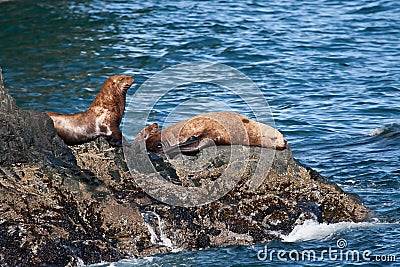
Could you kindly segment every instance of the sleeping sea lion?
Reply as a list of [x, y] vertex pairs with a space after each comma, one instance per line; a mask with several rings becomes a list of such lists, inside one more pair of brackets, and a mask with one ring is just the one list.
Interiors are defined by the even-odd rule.
[[171, 155], [181, 152], [184, 154], [191, 154], [199, 152], [203, 148], [214, 145], [247, 145], [252, 146], [267, 147], [281, 150], [286, 148], [287, 142], [281, 133], [272, 127], [265, 124], [254, 121], [242, 115], [229, 112], [216, 112], [196, 116], [173, 125], [161, 131], [158, 130], [158, 124], [155, 123], [144, 128], [138, 135], [135, 140], [145, 139], [146, 147], [148, 152], [157, 154], [164, 153]]

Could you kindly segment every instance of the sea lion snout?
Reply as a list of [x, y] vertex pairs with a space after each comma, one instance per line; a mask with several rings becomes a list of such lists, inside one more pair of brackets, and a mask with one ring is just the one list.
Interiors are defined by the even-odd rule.
[[119, 89], [123, 91], [127, 91], [132, 85], [134, 81], [134, 78], [130, 76], [120, 75], [116, 75], [111, 77], [112, 80], [114, 85]]
[[288, 140], [284, 139], [283, 140], [278, 138], [278, 140], [277, 140], [275, 148], [279, 150], [283, 150], [287, 148], [287, 141]]
[[287, 147], [287, 140], [283, 137], [282, 133], [277, 130], [275, 130], [275, 135], [272, 139], [274, 143], [275, 149], [280, 150], [286, 149]]

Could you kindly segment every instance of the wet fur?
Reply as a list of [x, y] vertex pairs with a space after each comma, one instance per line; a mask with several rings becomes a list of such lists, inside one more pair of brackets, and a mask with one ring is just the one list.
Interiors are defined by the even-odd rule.
[[73, 114], [62, 114], [51, 112], [46, 112], [52, 119], [57, 133], [64, 141], [68, 145], [75, 145], [85, 143], [93, 140], [100, 136], [105, 137], [108, 142], [114, 146], [121, 146], [122, 140], [122, 134], [119, 127], [124, 112], [126, 99], [126, 93], [132, 84], [134, 80], [131, 76], [116, 75], [111, 77], [106, 80], [101, 90], [89, 108], [84, 112]]

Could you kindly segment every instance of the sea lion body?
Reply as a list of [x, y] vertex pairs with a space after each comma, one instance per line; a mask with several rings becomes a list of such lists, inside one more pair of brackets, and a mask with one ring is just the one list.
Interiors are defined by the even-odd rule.
[[74, 114], [62, 114], [51, 112], [46, 112], [52, 119], [57, 133], [67, 145], [76, 145], [91, 141], [100, 136], [105, 137], [108, 142], [114, 146], [121, 146], [122, 142], [122, 134], [119, 127], [124, 112], [126, 99], [126, 93], [133, 83], [134, 79], [130, 76], [116, 75], [106, 80], [101, 90], [91, 105], [86, 111]]
[[285, 149], [287, 143], [282, 134], [272, 127], [249, 119], [242, 115], [229, 112], [216, 112], [196, 116], [173, 125], [159, 132], [157, 123], [148, 126], [140, 132], [136, 140], [143, 138], [146, 143], [146, 147], [149, 152], [158, 154], [162, 152], [176, 154], [179, 150], [183, 153], [196, 153], [203, 148], [213, 145], [244, 145], [264, 147], [268, 147], [278, 149]]

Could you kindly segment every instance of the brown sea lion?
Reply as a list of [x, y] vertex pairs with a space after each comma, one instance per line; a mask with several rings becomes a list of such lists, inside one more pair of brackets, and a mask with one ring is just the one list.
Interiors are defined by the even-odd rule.
[[125, 107], [126, 97], [127, 90], [130, 88], [134, 81], [133, 77], [120, 75], [115, 75], [106, 80], [101, 90], [89, 108], [84, 112], [73, 114], [60, 114], [52, 112], [46, 112], [52, 119], [57, 133], [64, 141], [68, 145], [76, 145], [91, 141], [102, 135], [113, 146], [122, 146], [122, 134], [119, 127], [121, 122]]
[[265, 124], [254, 121], [242, 115], [229, 112], [216, 112], [196, 116], [173, 125], [161, 131], [158, 130], [158, 124], [155, 123], [141, 130], [135, 140], [145, 139], [147, 152], [159, 154], [164, 152], [167, 154], [176, 154], [180, 151], [184, 154], [191, 154], [199, 152], [203, 148], [214, 145], [246, 145], [272, 148], [281, 150], [286, 148], [287, 142], [281, 133], [272, 127]]

